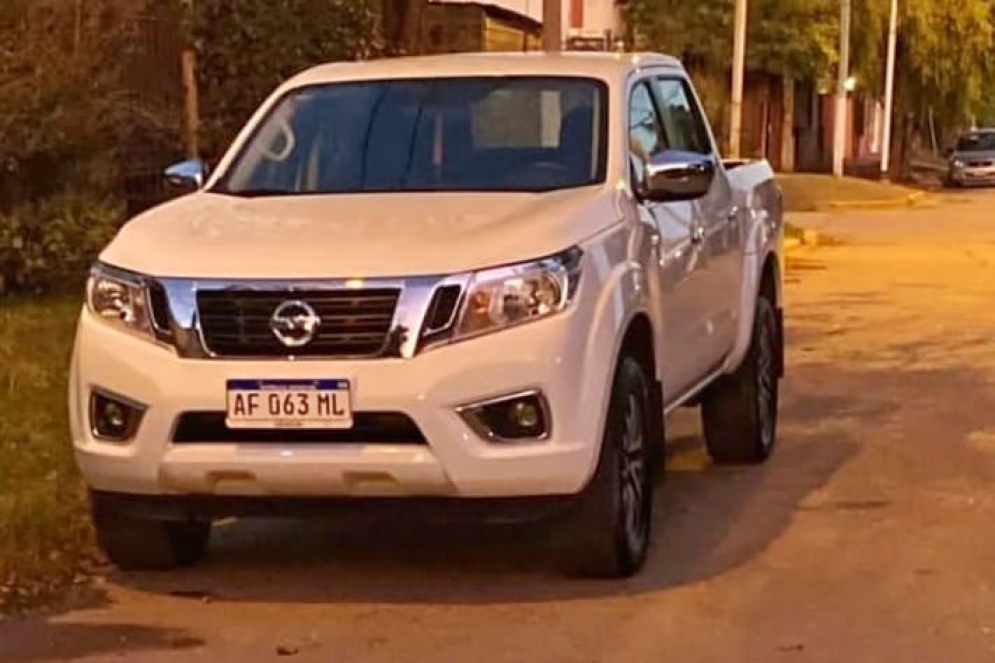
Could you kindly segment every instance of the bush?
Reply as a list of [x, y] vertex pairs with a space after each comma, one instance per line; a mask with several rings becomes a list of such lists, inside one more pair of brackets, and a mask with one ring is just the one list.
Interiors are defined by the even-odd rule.
[[136, 20], [141, 3], [130, 0], [90, 0], [72, 5], [61, 0], [5, 0], [0, 20], [0, 140], [0, 212], [22, 203], [53, 195], [68, 186], [111, 192], [120, 185], [123, 146], [137, 133], [146, 135], [170, 131], [168, 121], [124, 85], [125, 68], [136, 49]]
[[68, 292], [81, 286], [92, 261], [116, 232], [123, 220], [123, 206], [113, 199], [90, 194], [80, 194], [69, 191], [57, 194], [37, 202], [23, 203], [0, 215], [0, 295], [30, 295]]
[[201, 135], [205, 157], [214, 158], [220, 155], [259, 104], [284, 79], [304, 69], [323, 62], [360, 59], [381, 53], [378, 25], [379, 0], [283, 0], [279, 11], [274, 11], [271, 0], [198, 0], [193, 5], [191, 32], [197, 55], [197, 72], [202, 114]]

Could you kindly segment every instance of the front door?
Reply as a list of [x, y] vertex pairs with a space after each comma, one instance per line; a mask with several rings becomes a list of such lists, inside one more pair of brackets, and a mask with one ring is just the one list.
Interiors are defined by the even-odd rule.
[[678, 75], [657, 76], [654, 82], [667, 141], [670, 148], [701, 155], [712, 159], [716, 164], [716, 176], [708, 193], [694, 202], [694, 226], [692, 233], [700, 247], [700, 258], [696, 266], [700, 273], [701, 300], [697, 304], [707, 310], [700, 338], [702, 349], [708, 356], [709, 371], [718, 368], [734, 344], [736, 334], [743, 260], [741, 214], [735, 206], [733, 192], [723, 168], [699, 104], [687, 80]]
[[[639, 206], [641, 219], [657, 228], [655, 263], [646, 267], [655, 270], [655, 279], [661, 285], [659, 294], [662, 317], [658, 338], [658, 348], [668, 372], [663, 377], [664, 401], [669, 404], [682, 395], [706, 374], [709, 357], [700, 343], [700, 331], [706, 324], [707, 308], [700, 305], [703, 292], [698, 266], [702, 250], [693, 242], [692, 235], [697, 206], [692, 202], [675, 202], [661, 203], [642, 201]], [[644, 182], [646, 165], [651, 156], [667, 148], [660, 117], [654, 97], [651, 79], [634, 83], [629, 98], [629, 152], [631, 189], [639, 193]]]

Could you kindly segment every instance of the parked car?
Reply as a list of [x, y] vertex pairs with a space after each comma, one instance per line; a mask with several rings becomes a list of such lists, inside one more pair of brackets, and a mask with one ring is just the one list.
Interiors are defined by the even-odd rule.
[[432, 56], [317, 66], [288, 80], [263, 103], [210, 175], [197, 160], [169, 168], [169, 178], [194, 190], [130, 220], [103, 251], [90, 276], [72, 358], [69, 401], [76, 458], [91, 492], [93, 520], [102, 549], [122, 569], [163, 569], [194, 562], [204, 554], [213, 520], [227, 516], [331, 513], [333, 508], [426, 507], [430, 513], [501, 519], [549, 519], [567, 568], [600, 576], [627, 576], [640, 570], [650, 548], [654, 485], [663, 456], [665, 416], [681, 406], [701, 406], [707, 449], [717, 463], [763, 463], [775, 446], [779, 380], [783, 374], [781, 195], [768, 162], [722, 162], [693, 84], [678, 59], [659, 54], [535, 53]]
[[995, 128], [973, 130], [959, 137], [954, 148], [948, 151], [948, 168], [944, 181], [945, 186], [989, 186], [995, 183]]

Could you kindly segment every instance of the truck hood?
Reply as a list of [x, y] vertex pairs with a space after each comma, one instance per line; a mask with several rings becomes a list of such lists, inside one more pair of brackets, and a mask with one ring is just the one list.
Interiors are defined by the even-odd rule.
[[462, 272], [525, 260], [558, 252], [598, 232], [618, 218], [612, 191], [601, 186], [544, 193], [402, 193], [243, 198], [203, 192], [187, 195], [148, 211], [127, 223], [101, 255], [101, 260], [118, 267], [161, 277], [214, 278], [359, 278], [430, 275]]

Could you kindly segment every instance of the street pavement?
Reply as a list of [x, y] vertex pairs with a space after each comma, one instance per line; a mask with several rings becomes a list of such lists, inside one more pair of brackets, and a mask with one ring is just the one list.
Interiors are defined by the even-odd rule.
[[658, 491], [654, 550], [645, 572], [627, 582], [565, 581], [543, 562], [540, 532], [383, 521], [371, 523], [234, 523], [221, 526], [208, 561], [196, 569], [162, 575], [108, 575], [69, 613], [0, 626], [0, 662], [83, 661], [296, 661], [660, 662], [970, 662], [995, 660], [995, 490], [995, 213], [995, 191], [951, 195], [930, 208], [799, 217], [796, 221], [820, 229], [830, 244], [794, 254], [786, 279], [789, 350], [778, 451], [767, 466], [713, 469], [703, 453], [695, 411], [683, 411], [669, 426], [669, 470]]

